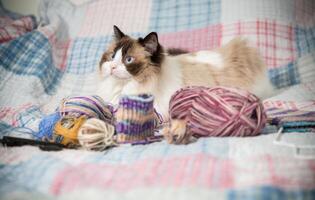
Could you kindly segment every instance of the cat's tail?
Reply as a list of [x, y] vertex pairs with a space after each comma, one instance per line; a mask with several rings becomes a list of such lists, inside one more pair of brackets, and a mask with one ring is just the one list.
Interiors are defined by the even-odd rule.
[[221, 50], [226, 66], [224, 67], [229, 68], [235, 68], [235, 66], [238, 66], [239, 70], [247, 74], [247, 75], [256, 76], [257, 74], [264, 73], [266, 66], [263, 60], [262, 56], [257, 48], [253, 46], [253, 44], [247, 39], [240, 36], [238, 36], [230, 41], [221, 48]]

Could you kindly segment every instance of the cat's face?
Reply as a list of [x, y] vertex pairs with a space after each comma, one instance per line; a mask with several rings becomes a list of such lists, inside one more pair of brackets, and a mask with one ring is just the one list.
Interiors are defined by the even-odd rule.
[[104, 78], [111, 76], [118, 79], [126, 79], [135, 78], [143, 81], [146, 77], [155, 72], [159, 70], [161, 63], [163, 59], [163, 50], [158, 41], [157, 34], [153, 32], [149, 34], [144, 38], [134, 39], [126, 35], [119, 30], [118, 27], [114, 26], [114, 41], [103, 55], [100, 64], [100, 70], [101, 74]]

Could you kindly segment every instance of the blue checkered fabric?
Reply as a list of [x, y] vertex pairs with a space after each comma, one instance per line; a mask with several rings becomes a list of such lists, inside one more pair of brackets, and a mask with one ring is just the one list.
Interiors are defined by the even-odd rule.
[[[0, 67], [6, 70], [14, 73], [20, 75], [29, 75], [38, 77], [40, 80], [46, 93], [51, 94], [56, 86], [62, 75], [62, 72], [53, 65], [52, 56], [52, 52], [50, 44], [47, 38], [38, 31], [34, 31], [26, 34], [16, 39], [6, 43], [0, 45], [0, 59], [1, 57]], [[0, 83], [2, 82], [0, 79]]]
[[154, 0], [152, 7], [152, 12], [150, 20], [150, 25], [149, 29], [152, 31], [158, 31], [159, 33], [168, 32], [172, 32], [185, 30], [189, 30], [193, 28], [199, 28], [208, 26], [208, 25], [220, 23], [221, 11], [221, 0], [199, 0], [195, 1], [191, 0], [180, 0], [174, 1], [158, 0]]
[[17, 115], [16, 116], [16, 121], [18, 122], [18, 126], [22, 127], [26, 126], [36, 120], [39, 119], [43, 118], [44, 116], [43, 112], [39, 109], [41, 108], [37, 106], [32, 105], [34, 106], [27, 107], [29, 108], [23, 110]]
[[227, 200], [250, 200], [254, 199], [269, 200], [285, 200], [289, 199], [314, 200], [315, 198], [315, 189], [305, 190], [297, 189], [299, 190], [290, 190], [286, 191], [286, 190], [275, 187], [265, 186], [261, 186], [263, 187], [256, 187], [243, 189], [235, 190], [230, 190], [227, 195], [228, 196]]
[[300, 78], [296, 62], [292, 62], [284, 66], [272, 69], [269, 69], [268, 72], [269, 77], [273, 85], [278, 88], [286, 87], [300, 83]]
[[92, 72], [96, 70], [97, 63], [98, 63], [101, 57], [103, 52], [105, 51], [106, 47], [112, 38], [111, 36], [106, 36], [108, 37], [86, 38], [77, 38], [75, 39], [71, 48], [71, 53], [69, 56], [67, 65], [66, 70], [66, 72], [76, 74], [83, 74]]
[[314, 54], [315, 50], [315, 29], [314, 27], [310, 28], [306, 28], [296, 27], [295, 30], [296, 40], [296, 44], [298, 52], [298, 55], [300, 56], [313, 52]]
[[13, 129], [13, 127], [6, 123], [2, 121], [0, 121], [0, 135], [3, 136], [4, 136], [10, 133]]

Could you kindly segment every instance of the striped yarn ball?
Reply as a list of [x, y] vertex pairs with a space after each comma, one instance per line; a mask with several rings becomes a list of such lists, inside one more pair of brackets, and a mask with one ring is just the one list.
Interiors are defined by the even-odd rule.
[[258, 97], [244, 90], [234, 88], [222, 87], [217, 87], [209, 88], [201, 86], [195, 86], [193, 87], [189, 87], [178, 90], [171, 98], [169, 111], [171, 120], [178, 119], [182, 119], [187, 122], [186, 131], [197, 137], [210, 136], [215, 136], [219, 137], [226, 136], [254, 136], [259, 134], [266, 122], [266, 115], [262, 103]]
[[103, 99], [98, 96], [95, 95], [91, 96], [76, 96], [63, 99], [59, 108], [59, 112], [60, 112], [62, 116], [71, 115], [78, 117], [79, 116], [84, 115], [88, 118], [97, 118], [105, 122], [112, 124], [114, 123], [113, 111], [113, 107], [107, 103], [105, 103]]

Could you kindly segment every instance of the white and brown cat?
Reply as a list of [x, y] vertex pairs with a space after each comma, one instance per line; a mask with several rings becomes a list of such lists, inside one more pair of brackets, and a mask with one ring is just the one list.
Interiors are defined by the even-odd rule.
[[119, 96], [125, 94], [132, 94], [149, 93], [154, 95], [155, 99], [155, 109], [162, 115], [164, 119], [168, 119], [168, 109], [171, 96], [175, 91], [185, 86], [200, 85], [209, 87], [219, 85], [237, 87], [245, 89], [255, 94], [261, 98], [268, 97], [273, 90], [268, 78], [266, 67], [261, 57], [256, 49], [248, 45], [246, 41], [240, 38], [235, 38], [226, 45], [211, 51], [205, 50], [192, 53], [188, 53], [180, 52], [178, 56], [176, 51], [165, 51], [158, 41], [158, 35], [153, 31], [144, 38], [134, 39], [123, 33], [118, 27], [114, 26], [114, 41], [103, 55], [99, 65], [101, 80], [97, 93], [106, 100], [114, 104], [118, 104]]

